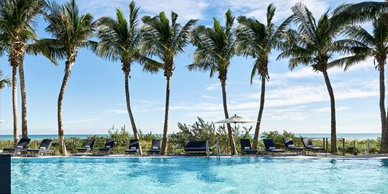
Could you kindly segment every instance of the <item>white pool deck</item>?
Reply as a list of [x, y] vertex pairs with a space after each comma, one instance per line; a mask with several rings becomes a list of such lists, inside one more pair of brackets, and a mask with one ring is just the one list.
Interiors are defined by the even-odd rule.
[[[214, 159], [218, 158], [222, 159], [227, 158], [239, 158], [237, 157], [244, 158], [248, 157], [251, 158], [263, 158], [286, 159], [388, 159], [388, 155], [381, 155], [383, 154], [375, 155], [362, 155], [358, 156], [348, 155], [345, 156], [341, 155], [326, 154], [317, 153], [317, 155], [294, 155], [290, 154], [278, 155], [267, 155], [263, 156], [261, 155], [257, 156], [253, 155], [225, 156], [227, 155], [219, 156], [212, 155], [208, 157]], [[77, 156], [73, 155], [65, 156], [49, 156], [27, 157], [15, 156], [12, 158], [26, 158], [31, 159], [54, 158], [145, 158], [143, 159], [152, 158], [169, 158], [192, 157], [196, 157], [207, 158], [207, 156], [203, 156], [181, 155], [174, 155], [164, 156], [152, 155], [148, 156], [148, 155], [139, 156], [133, 155], [134, 156], [128, 155], [124, 156], [123, 154], [113, 154], [109, 155], [103, 155], [99, 156], [93, 155], [87, 155]]]

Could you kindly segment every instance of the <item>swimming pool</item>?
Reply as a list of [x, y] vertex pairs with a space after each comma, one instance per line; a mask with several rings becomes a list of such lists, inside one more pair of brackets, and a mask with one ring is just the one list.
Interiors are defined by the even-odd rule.
[[12, 185], [12, 193], [66, 193], [70, 194], [77, 193], [115, 193], [119, 194], [146, 193], [276, 193], [388, 193], [388, 160], [369, 159], [371, 160], [298, 159], [250, 158], [246, 157], [224, 158], [174, 157], [176, 158], [32, 158], [12, 159], [11, 179]]

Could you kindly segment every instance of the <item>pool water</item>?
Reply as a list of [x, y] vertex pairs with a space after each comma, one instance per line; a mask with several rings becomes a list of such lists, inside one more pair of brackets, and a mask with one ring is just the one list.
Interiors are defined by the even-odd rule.
[[291, 193], [299, 194], [310, 193], [388, 193], [388, 160], [379, 160], [375, 159], [365, 160], [303, 159], [286, 159], [243, 157], [217, 159], [213, 158], [181, 157], [177, 158], [32, 158], [12, 159], [11, 170], [12, 194], [32, 193], [36, 194], [63, 193], [71, 194], [75, 193], [124, 194], [137, 194], [160, 193], [167, 194], [183, 193], [187, 194], [202, 193]]

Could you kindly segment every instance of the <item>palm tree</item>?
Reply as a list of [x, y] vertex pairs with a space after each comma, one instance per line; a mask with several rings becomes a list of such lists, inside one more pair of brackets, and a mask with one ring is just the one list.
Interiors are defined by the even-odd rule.
[[197, 20], [189, 20], [183, 27], [177, 22], [178, 14], [171, 12], [171, 25], [169, 20], [166, 16], [165, 12], [161, 12], [160, 14], [152, 18], [148, 16], [143, 17], [142, 20], [144, 24], [142, 27], [142, 34], [141, 53], [145, 56], [156, 56], [163, 62], [159, 62], [147, 57], [141, 57], [144, 64], [144, 70], [153, 73], [163, 70], [166, 78], [166, 94], [165, 113], [161, 154], [165, 154], [167, 150], [168, 117], [169, 113], [170, 87], [170, 80], [173, 74], [174, 68], [174, 57], [183, 52], [185, 47], [189, 42], [189, 35], [191, 29]]
[[[129, 81], [132, 62], [136, 61], [139, 52], [140, 34], [137, 28], [138, 20], [138, 14], [139, 8], [134, 6], [136, 2], [132, 1], [129, 6], [130, 13], [129, 16], [129, 26], [122, 11], [119, 9], [116, 10], [117, 19], [115, 20], [110, 17], [105, 17], [101, 18], [96, 22], [99, 27], [98, 33], [98, 37], [101, 39], [99, 43], [96, 51], [98, 56], [112, 61], [117, 61], [119, 60], [122, 64], [122, 71], [124, 72], [125, 80], [125, 88], [127, 109], [129, 117], [132, 127], [135, 139], [139, 139], [138, 131], [135, 122], [130, 103]], [[143, 153], [140, 145], [140, 155]]]
[[13, 69], [12, 74], [13, 117], [14, 133], [14, 142], [18, 142], [18, 129], [17, 122], [18, 118], [17, 109], [17, 68], [19, 68], [19, 73], [21, 92], [22, 114], [22, 134], [23, 138], [28, 138], [27, 117], [27, 110], [26, 93], [23, 62], [25, 52], [28, 46], [28, 41], [32, 40], [36, 40], [35, 26], [35, 20], [40, 13], [45, 2], [41, 0], [0, 0], [0, 28], [2, 32], [2, 38], [5, 49], [8, 53], [8, 58]]
[[379, 104], [380, 110], [382, 133], [381, 145], [380, 150], [381, 153], [388, 153], [388, 135], [387, 116], [385, 108], [385, 68], [388, 52], [388, 32], [387, 15], [381, 15], [381, 16], [373, 20], [373, 29], [372, 34], [365, 29], [359, 25], [353, 25], [349, 26], [344, 30], [344, 34], [350, 38], [354, 39], [354, 43], [348, 45], [349, 49], [353, 49], [354, 54], [343, 59], [345, 66], [345, 71], [353, 65], [365, 60], [371, 57], [373, 57], [377, 63], [376, 69], [379, 70], [380, 100]]
[[[197, 47], [194, 54], [194, 60], [193, 64], [189, 65], [188, 68], [190, 70], [197, 70], [210, 71], [210, 77], [213, 77], [214, 73], [218, 72], [218, 78], [221, 83], [223, 102], [223, 106], [225, 118], [229, 118], [228, 108], [227, 107], [226, 84], [228, 68], [229, 67], [231, 58], [235, 55], [235, 51], [234, 47], [235, 39], [232, 28], [235, 19], [232, 15], [231, 10], [228, 10], [225, 15], [226, 19], [225, 27], [222, 27], [219, 21], [215, 18], [213, 18], [214, 24], [212, 28], [203, 26], [202, 25], [193, 30], [192, 35], [192, 41], [193, 45]], [[231, 147], [231, 151], [232, 155], [237, 154], [235, 143], [232, 130], [230, 124], [227, 124], [228, 134]]]
[[3, 77], [3, 72], [4, 71], [0, 70], [0, 90], [5, 88], [6, 86], [10, 87], [11, 85], [11, 80], [7, 77]]
[[320, 72], [323, 74], [326, 86], [329, 94], [331, 107], [331, 152], [334, 153], [337, 151], [336, 142], [337, 139], [336, 134], [336, 116], [334, 92], [331, 84], [327, 70], [333, 67], [339, 66], [343, 64], [343, 59], [333, 59], [336, 53], [344, 53], [349, 52], [346, 46], [351, 40], [344, 39], [342, 40], [336, 40], [336, 36], [342, 29], [341, 25], [339, 25], [329, 16], [329, 10], [321, 16], [319, 20], [317, 21], [307, 7], [300, 3], [299, 3], [292, 7], [293, 15], [292, 14], [293, 20], [297, 26], [297, 30], [289, 30], [285, 36], [287, 39], [286, 44], [282, 45], [282, 52], [277, 58], [284, 58], [291, 57], [289, 64], [290, 69], [292, 70], [299, 65], [310, 65], [315, 72]]
[[[388, 52], [388, 6], [387, 1], [383, 2], [365, 2], [354, 4], [349, 4], [343, 5], [338, 8], [337, 17], [341, 19], [340, 23], [346, 23], [351, 22], [351, 25], [347, 26], [343, 33], [354, 41], [347, 45], [353, 54], [343, 59], [343, 63], [345, 63], [345, 71], [353, 65], [365, 60], [368, 58], [373, 57], [377, 63], [376, 68], [379, 72], [379, 83], [380, 97], [379, 104], [381, 121], [382, 135], [380, 150], [381, 153], [388, 153], [388, 117], [385, 106], [385, 68]], [[369, 31], [357, 24], [357, 22], [364, 22], [367, 21], [372, 21], [373, 27], [373, 31], [370, 33]]]
[[47, 3], [47, 7], [48, 13], [44, 15], [46, 20], [49, 24], [45, 30], [49, 33], [51, 33], [54, 39], [41, 39], [39, 42], [41, 48], [47, 48], [43, 51], [54, 59], [65, 59], [65, 72], [58, 98], [58, 108], [57, 112], [58, 122], [58, 133], [60, 153], [66, 156], [66, 147], [64, 141], [64, 134], [62, 116], [62, 103], [66, 87], [71, 71], [71, 69], [75, 62], [77, 55], [78, 49], [88, 47], [93, 47], [95, 50], [95, 43], [88, 40], [92, 35], [94, 30], [93, 16], [89, 13], [82, 15], [79, 12], [78, 6], [76, 5], [75, 0], [71, 0], [63, 5], [59, 5], [55, 1]]
[[268, 59], [272, 50], [277, 48], [283, 38], [282, 34], [283, 34], [285, 29], [292, 19], [292, 17], [286, 19], [278, 28], [272, 22], [276, 9], [272, 3], [267, 8], [267, 23], [263, 24], [257, 20], [248, 18], [241, 16], [237, 18], [239, 24], [236, 30], [236, 40], [235, 47], [237, 55], [249, 56], [255, 59], [251, 73], [250, 82], [251, 84], [256, 75], [260, 76], [261, 80], [261, 91], [260, 104], [253, 142], [253, 148], [257, 149], [258, 140], [260, 131], [260, 126], [264, 108], [266, 82], [269, 78], [268, 67], [269, 60]]

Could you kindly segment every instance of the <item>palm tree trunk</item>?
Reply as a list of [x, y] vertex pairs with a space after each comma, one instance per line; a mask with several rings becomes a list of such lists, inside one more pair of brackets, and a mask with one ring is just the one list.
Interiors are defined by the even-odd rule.
[[[126, 99], [127, 109], [131, 124], [134, 136], [135, 139], [139, 139], [139, 137], [133, 114], [131, 109], [130, 102], [129, 82], [129, 72], [125, 72], [125, 85]], [[142, 150], [140, 141], [139, 142], [139, 154], [142, 155]]]
[[336, 153], [337, 151], [336, 140], [337, 142], [336, 131], [336, 118], [335, 101], [334, 94], [327, 71], [325, 70], [324, 69], [323, 73], [325, 81], [329, 94], [330, 98], [331, 110], [331, 153]]
[[170, 78], [168, 75], [166, 78], [167, 83], [166, 84], [166, 95], [165, 112], [165, 118], [164, 123], [163, 136], [162, 140], [161, 155], [165, 155], [167, 151], [167, 144], [168, 126], [168, 122], [169, 110], [170, 92]]
[[380, 91], [380, 100], [379, 105], [380, 109], [381, 121], [382, 133], [381, 140], [380, 153], [388, 153], [388, 134], [387, 117], [385, 107], [385, 66], [384, 62], [379, 62], [379, 71]]
[[[225, 119], [228, 119], [229, 117], [227, 105], [226, 85], [226, 81], [225, 80], [221, 80], [222, 94], [223, 100], [223, 104]], [[233, 133], [231, 127], [229, 123], [227, 123], [227, 127], [228, 131], [229, 140], [231, 148], [231, 154], [233, 155], [237, 155], [237, 152], [235, 142], [233, 135]]]
[[265, 94], [266, 80], [265, 76], [262, 76], [261, 84], [261, 91], [260, 104], [257, 121], [253, 143], [253, 149], [257, 149], [259, 136], [260, 132], [261, 119], [262, 119], [264, 107], [265, 99]]
[[66, 144], [65, 146], [64, 138], [64, 134], [62, 116], [62, 103], [65, 92], [67, 82], [71, 72], [71, 68], [73, 64], [73, 62], [69, 60], [66, 63], [65, 72], [62, 83], [60, 91], [58, 98], [58, 108], [57, 112], [58, 122], [58, 134], [59, 146], [59, 150], [62, 155], [67, 155]]
[[12, 65], [12, 94], [13, 112], [13, 130], [14, 146], [15, 144], [15, 147], [19, 140], [18, 120], [18, 114], [17, 109], [18, 111], [17, 104], [17, 65]]
[[19, 69], [20, 85], [21, 92], [22, 116], [22, 137], [24, 138], [28, 138], [27, 118], [27, 108], [26, 91], [24, 73], [24, 67], [22, 59], [19, 65]]

